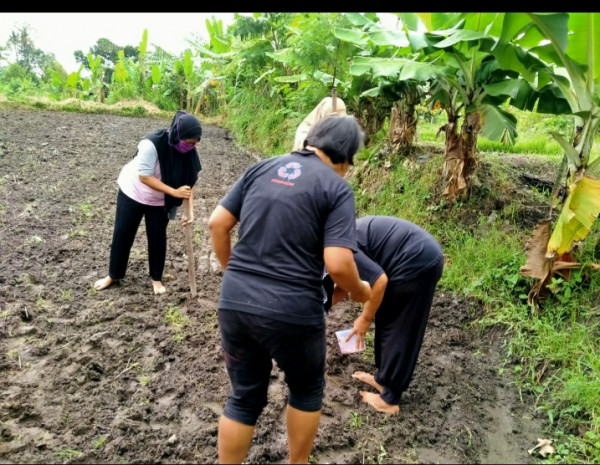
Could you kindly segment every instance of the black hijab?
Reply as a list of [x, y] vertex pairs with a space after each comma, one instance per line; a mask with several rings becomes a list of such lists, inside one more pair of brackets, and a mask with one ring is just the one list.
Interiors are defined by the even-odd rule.
[[[175, 189], [185, 185], [193, 187], [197, 181], [198, 175], [202, 168], [196, 148], [184, 153], [179, 152], [175, 147], [182, 139], [201, 139], [202, 133], [202, 128], [198, 119], [192, 115], [178, 109], [173, 119], [170, 128], [153, 131], [145, 137], [153, 143], [157, 150], [162, 182]], [[175, 206], [180, 206], [184, 200], [165, 194], [165, 209], [167, 213]]]

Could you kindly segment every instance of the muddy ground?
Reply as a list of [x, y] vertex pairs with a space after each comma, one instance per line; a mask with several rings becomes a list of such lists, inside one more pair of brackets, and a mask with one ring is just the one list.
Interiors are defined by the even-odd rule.
[[[178, 221], [170, 222], [165, 281], [167, 295], [154, 296], [147, 272], [145, 229], [142, 224], [132, 251], [127, 277], [118, 285], [97, 293], [91, 284], [107, 272], [117, 193], [116, 179], [122, 165], [133, 155], [138, 140], [151, 130], [170, 125], [167, 119], [19, 110], [0, 110], [0, 463], [214, 463], [217, 459], [217, 422], [230, 388], [221, 350], [216, 314], [221, 274], [207, 237], [206, 220], [220, 198], [256, 156], [237, 145], [226, 129], [204, 124], [204, 136], [199, 146], [203, 170], [195, 190], [194, 258], [198, 297], [191, 298], [185, 237]], [[333, 332], [350, 326], [359, 309], [354, 303], [340, 303], [328, 317], [327, 385], [322, 418], [311, 460], [320, 463], [535, 463], [527, 451], [543, 436], [544, 420], [506, 374], [512, 370], [501, 370], [504, 333], [500, 330], [481, 332], [469, 325], [482, 311], [479, 305], [444, 292], [437, 293], [412, 384], [404, 396], [397, 416], [383, 415], [360, 401], [359, 390], [367, 387], [350, 377], [355, 370], [373, 371], [372, 359], [366, 354], [341, 355]], [[284, 417], [286, 392], [280, 371], [273, 369], [269, 403], [259, 420], [246, 463], [285, 463], [287, 459]]]

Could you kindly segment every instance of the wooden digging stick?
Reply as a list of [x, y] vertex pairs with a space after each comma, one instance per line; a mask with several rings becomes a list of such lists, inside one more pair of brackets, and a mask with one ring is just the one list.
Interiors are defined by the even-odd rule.
[[337, 109], [337, 90], [334, 86], [332, 89], [332, 112], [335, 113], [336, 113]]
[[[192, 297], [196, 297], [197, 293], [196, 285], [195, 268], [194, 256], [193, 247], [192, 228], [192, 224], [188, 223], [184, 228], [185, 232], [188, 260], [188, 271], [190, 286], [191, 293]], [[192, 218], [191, 205], [189, 199], [183, 199], [183, 212], [186, 218]]]

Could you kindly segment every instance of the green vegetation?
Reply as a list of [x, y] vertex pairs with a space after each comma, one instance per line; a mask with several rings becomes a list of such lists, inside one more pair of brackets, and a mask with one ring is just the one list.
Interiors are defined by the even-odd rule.
[[174, 334], [173, 338], [175, 342], [180, 343], [184, 342], [185, 336], [185, 328], [189, 323], [189, 317], [182, 313], [180, 309], [171, 305], [167, 307], [167, 311], [165, 317], [165, 321], [170, 324], [173, 328]]
[[73, 298], [72, 293], [72, 289], [65, 290], [61, 289], [60, 292], [60, 296], [61, 300], [68, 301], [72, 301]]
[[[439, 288], [472, 299], [484, 311], [473, 315], [473, 328], [497, 327], [504, 330], [503, 365], [496, 369], [511, 373], [519, 390], [535, 395], [537, 409], [547, 414], [551, 429], [544, 433], [555, 440], [556, 454], [546, 457], [545, 463], [600, 463], [600, 337], [600, 276], [596, 265], [600, 260], [600, 231], [596, 208], [598, 196], [581, 189], [591, 205], [589, 228], [580, 240], [557, 245], [573, 254], [582, 267], [565, 274], [551, 274], [542, 289], [547, 293], [537, 307], [527, 300], [536, 280], [521, 274], [532, 229], [528, 207], [537, 206], [539, 219], [547, 218], [558, 202], [548, 191], [536, 187], [516, 189], [521, 184], [510, 159], [517, 154], [527, 163], [527, 175], [542, 175], [564, 163], [572, 174], [587, 169], [585, 175], [593, 177], [599, 173], [597, 92], [591, 83], [597, 82], [600, 65], [586, 62], [600, 47], [598, 35], [584, 36], [600, 18], [597, 14], [558, 13], [549, 15], [489, 13], [423, 14], [428, 32], [422, 34], [424, 48], [413, 48], [396, 33], [392, 45], [382, 38], [375, 14], [303, 13], [259, 13], [239, 18], [225, 32], [219, 21], [208, 22], [210, 39], [177, 57], [158, 51], [147, 51], [148, 36], [144, 34], [138, 47], [119, 49], [104, 38], [78, 60], [90, 74], [66, 74], [60, 65], [33, 44], [26, 28], [17, 32], [0, 52], [0, 105], [8, 109], [23, 106], [37, 109], [169, 117], [177, 107], [198, 114], [206, 125], [214, 121], [230, 130], [240, 145], [269, 157], [289, 151], [299, 122], [334, 87], [369, 135], [366, 148], [358, 155], [349, 179], [355, 191], [358, 214], [396, 215], [414, 222], [431, 232], [442, 243], [447, 263]], [[469, 127], [458, 127], [468, 116], [480, 124], [463, 153], [476, 162], [466, 174], [469, 196], [457, 191], [455, 200], [444, 195], [450, 142], [459, 142], [467, 136]], [[404, 117], [416, 114], [417, 125], [404, 140], [390, 141], [389, 131], [391, 105], [404, 103]], [[171, 305], [164, 318], [173, 328], [175, 342], [184, 341], [187, 317]], [[517, 42], [537, 33], [547, 38], [550, 46], [559, 44], [570, 28], [577, 39], [568, 43], [567, 55], [539, 46], [539, 41]], [[94, 213], [90, 202], [79, 205], [77, 222], [83, 224]], [[569, 192], [578, 182], [566, 177], [555, 181]], [[416, 32], [411, 14], [400, 14], [406, 29]], [[574, 225], [561, 218], [559, 230], [572, 231]], [[18, 58], [11, 64], [4, 56], [16, 49]], [[35, 306], [41, 310], [53, 304], [40, 298]], [[71, 459], [78, 451], [63, 450], [60, 458]], [[502, 36], [494, 55], [489, 42]], [[520, 63], [511, 52], [516, 45], [520, 47]], [[455, 132], [441, 129], [450, 122], [456, 123]], [[554, 21], [562, 27], [545, 28], [545, 21]], [[353, 412], [350, 423], [360, 425], [361, 419]], [[364, 357], [372, 357], [369, 339]], [[443, 69], [436, 67], [436, 61], [446, 63]], [[202, 59], [192, 61], [192, 52]]]
[[107, 441], [107, 438], [103, 436], [101, 436], [93, 442], [93, 444], [94, 448], [98, 449], [103, 448]]
[[350, 415], [350, 427], [353, 429], [358, 429], [362, 427], [363, 423], [362, 419], [357, 411], [352, 411]]
[[65, 460], [70, 461], [77, 457], [77, 456], [82, 454], [82, 452], [77, 450], [65, 448], [66, 449], [61, 449], [55, 452], [56, 457], [60, 459], [64, 459]]

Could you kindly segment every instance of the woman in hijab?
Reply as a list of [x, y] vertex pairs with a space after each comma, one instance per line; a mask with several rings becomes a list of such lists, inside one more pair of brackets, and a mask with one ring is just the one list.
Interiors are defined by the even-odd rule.
[[168, 222], [176, 217], [177, 212], [184, 199], [189, 199], [190, 203], [191, 219], [181, 215], [181, 224], [185, 226], [193, 221], [193, 187], [202, 168], [195, 146], [201, 140], [202, 128], [197, 118], [179, 109], [173, 118], [170, 128], [157, 130], [148, 134], [139, 142], [133, 158], [122, 168], [117, 181], [119, 187], [108, 275], [94, 282], [94, 288], [99, 291], [124, 278], [126, 273], [130, 253], [142, 216], [145, 220], [148, 249], [149, 272], [152, 282], [154, 294], [162, 294], [166, 291], [162, 281], [166, 255]]
[[346, 115], [346, 105], [340, 98], [336, 97], [336, 112], [333, 111], [333, 97], [325, 97], [319, 103], [306, 117], [297, 128], [294, 142], [293, 151], [298, 151], [304, 149], [304, 141], [312, 126], [322, 119], [332, 114]]

